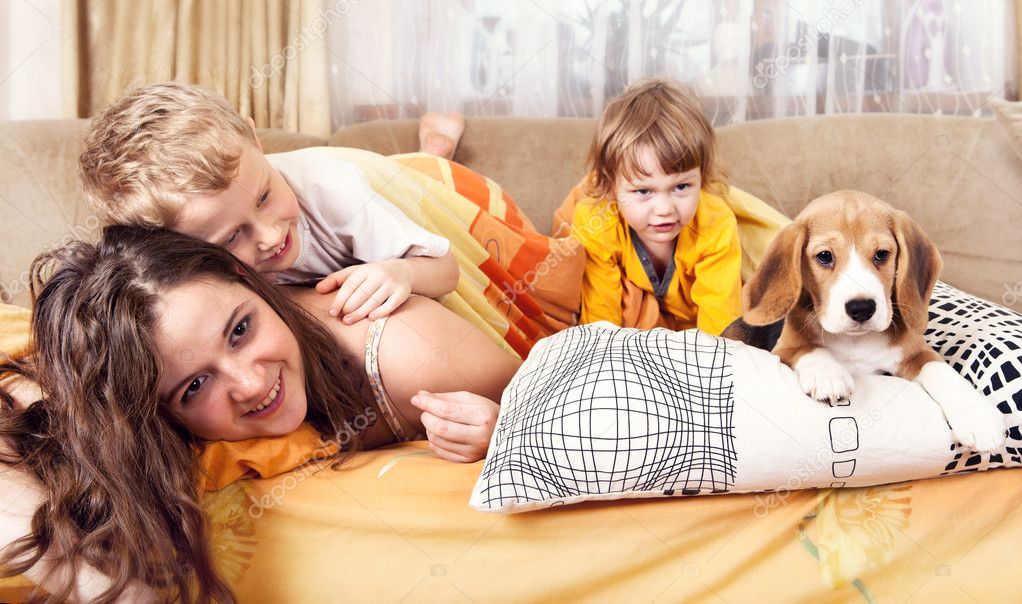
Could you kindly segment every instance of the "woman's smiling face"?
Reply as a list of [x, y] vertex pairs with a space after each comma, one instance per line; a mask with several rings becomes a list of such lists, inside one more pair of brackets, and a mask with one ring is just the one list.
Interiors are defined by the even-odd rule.
[[156, 339], [161, 367], [158, 393], [161, 401], [191, 434], [206, 440], [236, 440], [283, 435], [294, 431], [305, 418], [307, 410], [304, 373], [297, 341], [293, 333], [272, 308], [254, 292], [241, 284], [216, 280], [211, 277], [180, 285], [163, 294], [157, 313]]

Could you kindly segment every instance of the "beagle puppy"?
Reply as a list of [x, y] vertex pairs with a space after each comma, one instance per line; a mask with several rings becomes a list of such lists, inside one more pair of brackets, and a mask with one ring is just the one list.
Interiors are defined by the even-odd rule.
[[845, 190], [826, 195], [811, 202], [773, 241], [759, 269], [743, 290], [745, 314], [722, 335], [755, 345], [756, 336], [769, 338], [784, 322], [772, 351], [794, 370], [803, 391], [817, 400], [841, 405], [852, 393], [854, 374], [886, 373], [919, 382], [941, 407], [957, 441], [979, 452], [991, 452], [1006, 441], [1002, 413], [928, 345], [923, 336], [928, 320], [928, 303], [943, 262], [934, 244], [907, 214], [866, 193]]

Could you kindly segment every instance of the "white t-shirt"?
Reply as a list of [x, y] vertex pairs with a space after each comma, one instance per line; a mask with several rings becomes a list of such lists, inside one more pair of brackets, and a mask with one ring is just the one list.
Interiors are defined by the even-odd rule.
[[351, 265], [412, 256], [440, 257], [448, 252], [449, 241], [417, 225], [390, 202], [373, 191], [361, 171], [354, 165], [313, 148], [284, 153], [266, 155], [266, 159], [281, 175], [295, 193], [301, 209], [298, 220], [299, 255], [290, 269], [276, 274], [276, 280], [281, 283], [303, 282], [319, 278]]

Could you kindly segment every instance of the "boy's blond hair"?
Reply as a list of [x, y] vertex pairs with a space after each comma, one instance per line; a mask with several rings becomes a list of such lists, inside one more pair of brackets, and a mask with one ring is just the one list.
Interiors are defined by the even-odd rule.
[[703, 189], [719, 194], [727, 192], [726, 175], [716, 162], [716, 143], [713, 128], [705, 116], [698, 98], [692, 91], [672, 81], [660, 79], [649, 79], [634, 83], [606, 106], [597, 124], [596, 133], [587, 156], [587, 169], [591, 176], [588, 180], [586, 194], [599, 199], [614, 199], [617, 176], [631, 178], [642, 172], [636, 159], [640, 147], [647, 146], [651, 148], [663, 171], [668, 174], [685, 172], [700, 167]]
[[252, 128], [221, 96], [198, 86], [175, 82], [168, 82], [132, 90], [94, 118], [84, 141], [84, 148], [79, 157], [80, 176], [87, 200], [105, 224], [129, 224], [172, 228], [188, 195], [217, 193], [226, 189], [236, 174], [244, 144], [258, 144]]

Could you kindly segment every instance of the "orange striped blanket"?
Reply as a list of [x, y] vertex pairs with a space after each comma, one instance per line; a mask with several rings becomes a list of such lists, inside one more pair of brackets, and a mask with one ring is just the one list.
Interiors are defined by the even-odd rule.
[[472, 322], [523, 358], [539, 339], [573, 325], [577, 319], [585, 251], [578, 240], [570, 237], [554, 238], [541, 235], [500, 185], [461, 165], [429, 154], [417, 153], [386, 157], [358, 149], [328, 148], [329, 152], [359, 167], [375, 191], [393, 203], [415, 222], [449, 240], [461, 270], [461, 279], [456, 290], [440, 301], [448, 308]]

